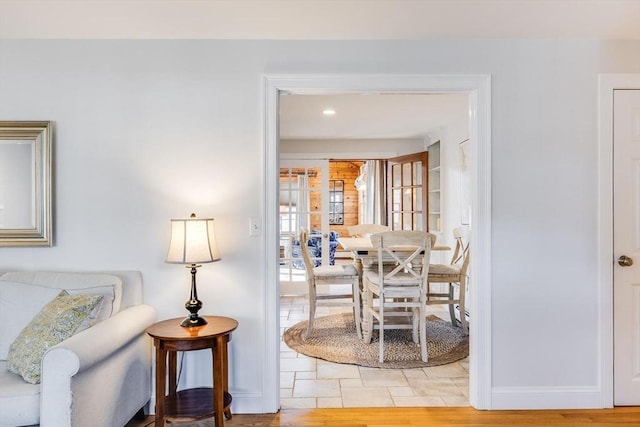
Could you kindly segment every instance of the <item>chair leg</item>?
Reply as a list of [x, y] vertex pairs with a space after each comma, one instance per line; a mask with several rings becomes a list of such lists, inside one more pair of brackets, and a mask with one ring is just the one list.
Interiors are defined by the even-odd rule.
[[364, 324], [365, 330], [363, 339], [365, 343], [370, 344], [372, 339], [373, 325], [373, 316], [372, 312], [373, 308], [373, 297], [371, 294], [371, 292], [366, 289], [366, 285], [365, 283], [364, 302], [364, 307], [365, 305], [364, 314], [365, 321]]
[[466, 277], [463, 276], [460, 281], [459, 300], [460, 314], [461, 324], [464, 334], [468, 335], [469, 333], [468, 327], [468, 323], [466, 319], [465, 301], [466, 293]]
[[359, 285], [359, 279], [357, 276], [352, 283], [353, 289], [354, 316], [357, 334], [358, 338], [362, 340], [362, 328], [361, 326], [362, 320], [360, 296]]
[[457, 321], [455, 315], [455, 303], [453, 302], [454, 298], [454, 287], [452, 283], [448, 283], [448, 288], [449, 300], [452, 301], [449, 305], [449, 309], [452, 327], [456, 327], [457, 325]]
[[313, 325], [315, 317], [316, 305], [316, 301], [315, 282], [309, 284], [309, 315], [308, 326], [306, 336], [307, 340], [311, 337], [313, 329]]
[[419, 330], [420, 320], [419, 318], [422, 312], [422, 311], [415, 308], [413, 308], [412, 311], [412, 339], [414, 343], [419, 343], [419, 335], [420, 337]]
[[418, 309], [419, 315], [419, 323], [420, 321], [419, 327], [420, 339], [419, 339], [421, 350], [421, 355], [422, 361], [426, 363], [428, 360], [427, 344], [426, 333], [426, 297], [423, 299], [421, 296], [421, 306], [419, 310]]
[[379, 362], [382, 363], [384, 362], [384, 295], [380, 293], [379, 298]]

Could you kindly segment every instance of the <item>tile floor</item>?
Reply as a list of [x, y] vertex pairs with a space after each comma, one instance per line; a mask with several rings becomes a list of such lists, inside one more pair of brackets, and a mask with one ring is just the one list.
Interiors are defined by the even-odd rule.
[[[468, 406], [469, 367], [468, 358], [451, 364], [433, 367], [401, 370], [372, 368], [333, 363], [305, 356], [293, 351], [281, 340], [281, 371], [280, 376], [281, 408], [392, 407], [441, 406]], [[282, 297], [280, 301], [280, 314], [281, 336], [286, 328], [308, 318], [308, 305], [305, 297]], [[447, 306], [429, 306], [430, 312], [448, 321]], [[321, 316], [344, 311], [344, 308], [322, 307], [317, 309], [317, 316]]]

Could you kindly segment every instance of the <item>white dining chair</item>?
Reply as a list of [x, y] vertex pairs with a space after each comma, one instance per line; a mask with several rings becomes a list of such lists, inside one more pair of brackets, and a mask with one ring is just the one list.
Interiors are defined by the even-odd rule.
[[[365, 272], [363, 279], [365, 290], [365, 313], [367, 330], [365, 335], [370, 343], [373, 328], [379, 329], [379, 362], [384, 363], [384, 331], [391, 329], [411, 329], [413, 341], [420, 344], [422, 362], [427, 362], [428, 357], [426, 339], [426, 293], [431, 243], [431, 234], [419, 231], [389, 231], [372, 235], [371, 239], [373, 246], [377, 249], [378, 259], [376, 267]], [[376, 326], [373, 321], [374, 317], [378, 321]], [[378, 301], [374, 306], [374, 299]]]
[[[354, 265], [350, 264], [325, 265], [315, 266], [308, 249], [308, 233], [306, 229], [302, 228], [300, 234], [300, 242], [302, 255], [305, 267], [306, 279], [308, 286], [309, 310], [309, 317], [306, 338], [310, 338], [312, 334], [316, 311], [317, 306], [349, 306], [353, 308], [356, 330], [358, 338], [362, 339], [361, 320], [361, 308], [359, 287], [360, 277]], [[351, 284], [351, 292], [338, 294], [330, 293], [318, 293], [318, 284]], [[350, 299], [350, 301], [345, 301], [345, 299]]]
[[[456, 244], [450, 264], [430, 264], [428, 274], [427, 305], [433, 305], [444, 304], [449, 305], [449, 311], [452, 325], [456, 326], [458, 322], [455, 315], [455, 305], [458, 304], [460, 316], [460, 324], [465, 334], [468, 334], [468, 324], [465, 311], [465, 303], [467, 282], [467, 278], [469, 263], [469, 239], [470, 229], [467, 227], [458, 227], [453, 230], [453, 234]], [[446, 293], [441, 290], [437, 291], [432, 291], [432, 285], [437, 283], [442, 283], [447, 285]], [[459, 288], [457, 298], [455, 295], [455, 285]]]

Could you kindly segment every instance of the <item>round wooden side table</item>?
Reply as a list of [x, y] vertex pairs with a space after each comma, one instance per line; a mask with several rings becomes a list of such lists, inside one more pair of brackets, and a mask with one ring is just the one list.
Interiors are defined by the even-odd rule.
[[[156, 351], [156, 386], [155, 427], [165, 427], [165, 420], [182, 421], [191, 421], [214, 417], [216, 427], [223, 427], [225, 417], [231, 419], [230, 403], [232, 399], [228, 391], [228, 367], [227, 344], [231, 337], [231, 333], [237, 328], [238, 322], [232, 318], [217, 316], [204, 316], [208, 324], [196, 327], [184, 327], [180, 325], [182, 318], [170, 319], [156, 323], [147, 329], [147, 333], [153, 338]], [[212, 349], [213, 387], [177, 390], [177, 352], [207, 349]], [[168, 388], [166, 383], [168, 366]]]

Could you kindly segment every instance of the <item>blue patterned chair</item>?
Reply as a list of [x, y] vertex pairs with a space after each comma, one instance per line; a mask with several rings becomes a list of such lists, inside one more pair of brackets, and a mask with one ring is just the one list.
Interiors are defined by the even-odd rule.
[[[307, 240], [308, 249], [316, 267], [321, 265], [322, 249], [322, 243], [321, 232], [318, 230], [312, 230]], [[302, 259], [300, 242], [298, 238], [292, 242], [292, 258], [294, 258], [293, 263], [294, 268], [301, 269], [305, 268]], [[329, 257], [330, 265], [335, 265], [335, 254], [338, 243], [338, 233], [334, 231], [330, 231], [329, 236], [329, 251], [330, 249]]]

